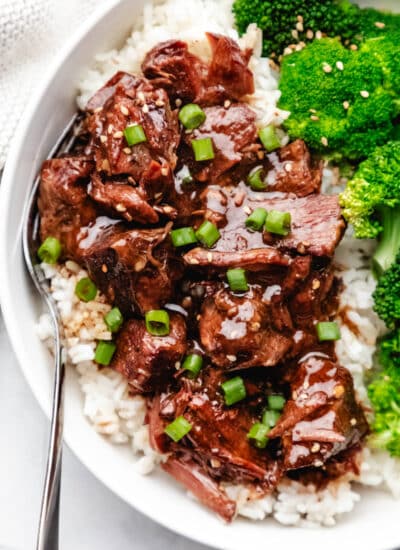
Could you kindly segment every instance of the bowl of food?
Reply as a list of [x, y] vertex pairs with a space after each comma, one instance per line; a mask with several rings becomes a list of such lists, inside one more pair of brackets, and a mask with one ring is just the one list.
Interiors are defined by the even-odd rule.
[[[95, 16], [58, 58], [25, 115], [12, 146], [1, 186], [1, 307], [15, 351], [30, 386], [46, 413], [50, 411], [52, 329], [48, 315], [43, 313], [25, 273], [21, 247], [22, 207], [38, 173], [39, 242], [37, 254], [62, 318], [67, 375], [65, 442], [102, 482], [131, 505], [170, 529], [211, 546], [235, 550], [250, 542], [336, 548], [355, 536], [366, 549], [390, 549], [400, 544], [395, 522], [400, 509], [400, 400], [398, 223], [400, 148], [397, 136], [400, 88], [398, 73], [400, 16], [343, 2], [310, 2], [305, 13], [301, 2], [286, 3], [200, 0], [124, 1]], [[66, 147], [48, 157], [61, 132], [77, 112]]]

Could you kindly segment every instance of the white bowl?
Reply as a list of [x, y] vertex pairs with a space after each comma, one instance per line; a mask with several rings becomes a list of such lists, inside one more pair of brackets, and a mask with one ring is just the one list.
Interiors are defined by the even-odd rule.
[[[21, 214], [27, 191], [58, 136], [75, 110], [76, 84], [95, 54], [121, 44], [145, 1], [122, 0], [91, 19], [57, 58], [47, 77], [39, 75], [43, 83], [24, 115], [23, 120], [14, 139], [2, 180], [0, 200], [0, 294], [3, 314], [13, 347], [27, 380], [44, 411], [49, 415], [51, 399], [52, 373], [50, 356], [35, 333], [35, 326], [40, 310], [40, 305], [25, 273], [21, 251]], [[94, 475], [129, 504], [163, 525], [181, 534], [208, 545], [227, 550], [241, 550], [246, 547], [263, 548], [287, 548], [292, 545], [310, 550], [346, 548], [357, 545], [364, 550], [386, 550], [400, 546], [400, 533], [397, 522], [400, 515], [400, 504], [382, 492], [362, 490], [363, 498], [352, 513], [342, 517], [338, 525], [331, 529], [318, 529], [286, 528], [271, 520], [264, 522], [252, 522], [239, 519], [233, 525], [227, 526], [204, 508], [188, 497], [178, 484], [161, 472], [143, 478], [133, 470], [129, 451], [112, 445], [96, 433], [82, 415], [82, 396], [74, 374], [69, 372], [66, 399], [65, 441]], [[369, 2], [381, 7], [394, 7], [396, 0], [384, 2]]]

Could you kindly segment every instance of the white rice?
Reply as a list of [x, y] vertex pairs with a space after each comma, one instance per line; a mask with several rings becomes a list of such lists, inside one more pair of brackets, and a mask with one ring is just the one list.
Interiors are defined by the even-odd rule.
[[[75, 262], [67, 262], [64, 266], [55, 267], [42, 264], [47, 276], [51, 282], [51, 291], [59, 307], [65, 331], [66, 364], [76, 369], [84, 396], [83, 412], [97, 432], [108, 438], [111, 444], [130, 445], [136, 470], [144, 475], [150, 473], [164, 457], [151, 450], [145, 418], [145, 400], [139, 396], [129, 396], [127, 381], [118, 373], [108, 368], [99, 369], [93, 360], [96, 340], [111, 338], [102, 318], [110, 308], [101, 294], [90, 303], [79, 302], [74, 293], [76, 282], [87, 274]], [[81, 83], [78, 104], [83, 107], [90, 96], [119, 69], [138, 74], [143, 56], [157, 42], [171, 38], [179, 38], [189, 42], [191, 51], [205, 58], [210, 54], [203, 32], [208, 31], [226, 34], [239, 41], [243, 47], [251, 47], [255, 50], [249, 64], [255, 75], [256, 93], [247, 100], [256, 113], [258, 126], [273, 124], [278, 127], [289, 114], [276, 108], [279, 95], [277, 79], [268, 60], [261, 58], [261, 35], [253, 25], [240, 40], [234, 27], [231, 12], [232, 0], [161, 0], [147, 2], [142, 15], [137, 21], [129, 38], [120, 51], [115, 50], [97, 55], [93, 67]], [[270, 516], [284, 525], [333, 526], [339, 516], [352, 510], [360, 497], [353, 482], [385, 489], [400, 497], [400, 460], [393, 459], [387, 453], [374, 451], [367, 448], [363, 452], [360, 476], [356, 479], [353, 475], [331, 482], [323, 491], [310, 484], [306, 486], [294, 481], [284, 480], [273, 494], [259, 499], [254, 499], [248, 488], [241, 485], [224, 484], [227, 495], [237, 502], [239, 515], [258, 521]], [[342, 339], [337, 343], [336, 349], [339, 361], [351, 371], [358, 396], [363, 403], [369, 404], [363, 375], [372, 368], [377, 338], [385, 328], [372, 310], [372, 294], [375, 283], [369, 268], [368, 258], [375, 243], [354, 240], [349, 231], [336, 253], [339, 274], [344, 284], [340, 305], [359, 332], [355, 335], [346, 323], [341, 326]], [[44, 313], [38, 323], [38, 335], [52, 347], [52, 328], [49, 316]], [[333, 193], [338, 190], [335, 172], [324, 170], [325, 183]], [[283, 144], [287, 139], [280, 130]]]

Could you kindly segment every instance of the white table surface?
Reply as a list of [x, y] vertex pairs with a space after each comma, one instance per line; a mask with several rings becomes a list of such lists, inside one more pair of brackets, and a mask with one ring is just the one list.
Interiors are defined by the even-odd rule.
[[[40, 409], [23, 377], [11, 348], [1, 317], [0, 319], [0, 544], [16, 550], [33, 550], [39, 510], [49, 423]], [[208, 550], [203, 546], [178, 536], [159, 526], [127, 505], [97, 481], [66, 447], [64, 451], [62, 496], [61, 503], [60, 550], [173, 550]]]

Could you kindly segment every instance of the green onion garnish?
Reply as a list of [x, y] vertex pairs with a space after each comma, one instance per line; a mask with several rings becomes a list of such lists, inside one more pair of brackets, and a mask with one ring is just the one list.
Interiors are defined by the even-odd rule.
[[121, 312], [119, 308], [118, 307], [114, 307], [104, 316], [104, 320], [106, 325], [110, 331], [114, 333], [118, 331], [121, 327], [123, 323], [124, 320]]
[[265, 182], [263, 181], [261, 177], [263, 172], [263, 168], [261, 167], [257, 167], [251, 171], [247, 177], [247, 183], [252, 189], [257, 191], [261, 191], [265, 190], [267, 186]]
[[109, 365], [114, 354], [116, 349], [116, 343], [109, 341], [99, 341], [96, 348], [95, 352], [95, 356], [94, 360], [99, 364], [106, 366]]
[[151, 334], [155, 336], [165, 336], [169, 334], [170, 330], [170, 321], [168, 312], [164, 310], [151, 310], [145, 313], [145, 322], [147, 331]]
[[210, 248], [217, 242], [220, 237], [220, 233], [216, 225], [207, 220], [201, 224], [201, 225], [195, 233], [196, 237], [201, 243]]
[[211, 138], [201, 138], [203, 139], [192, 140], [191, 145], [192, 143], [192, 147], [194, 154], [195, 160], [200, 162], [205, 161], [212, 160], [214, 157], [213, 143]]
[[271, 428], [275, 426], [280, 416], [280, 415], [279, 411], [266, 409], [263, 413], [262, 419], [262, 423]]
[[232, 405], [246, 398], [246, 390], [243, 379], [239, 375], [233, 378], [224, 382], [221, 385], [224, 395], [226, 405]]
[[203, 365], [203, 359], [201, 355], [197, 354], [189, 354], [185, 359], [182, 366], [183, 369], [189, 371], [190, 375], [190, 377], [195, 378], [199, 373]]
[[335, 341], [341, 338], [340, 328], [336, 322], [318, 322], [316, 326], [317, 334], [319, 341]]
[[274, 210], [270, 210], [267, 214], [265, 225], [265, 230], [271, 233], [284, 236], [288, 235], [290, 233], [291, 225], [291, 214], [288, 212], [283, 212]]
[[265, 424], [259, 423], [255, 423], [247, 434], [247, 438], [251, 440], [257, 448], [264, 449], [268, 442], [268, 438], [269, 428]]
[[124, 135], [128, 145], [133, 146], [140, 143], [146, 142], [147, 140], [145, 133], [141, 124], [136, 124], [132, 125], [126, 127], [124, 131]]
[[57, 238], [51, 237], [47, 237], [41, 245], [38, 250], [37, 255], [41, 261], [50, 264], [55, 264], [59, 258], [62, 251], [62, 247], [60, 242]]
[[181, 181], [181, 183], [185, 185], [189, 184], [193, 182], [193, 178], [187, 165], [184, 165], [178, 173], [177, 171], [177, 176]]
[[280, 147], [281, 145], [274, 126], [270, 125], [259, 130], [259, 137], [265, 149], [269, 152], [271, 152]]
[[192, 426], [183, 416], [179, 416], [165, 428], [164, 432], [175, 442], [180, 441], [183, 437], [189, 433], [192, 428]]
[[190, 129], [194, 129], [200, 126], [206, 119], [206, 115], [199, 105], [195, 104], [187, 104], [180, 110], [179, 115], [179, 119], [185, 128]]
[[78, 298], [84, 302], [88, 302], [94, 300], [97, 294], [97, 288], [94, 282], [90, 278], [86, 277], [78, 281], [75, 287], [75, 293]]
[[265, 222], [267, 216], [267, 212], [264, 208], [260, 207], [254, 210], [247, 219], [245, 223], [246, 227], [254, 231], [258, 231], [261, 230]]
[[191, 227], [185, 227], [177, 229], [171, 231], [171, 236], [172, 244], [176, 247], [180, 247], [189, 245], [197, 242], [197, 238], [194, 229]]
[[229, 285], [231, 290], [235, 292], [235, 291], [240, 292], [244, 292], [248, 290], [248, 286], [246, 276], [245, 270], [241, 268], [237, 268], [233, 269], [229, 269], [226, 274]]
[[267, 398], [269, 409], [276, 411], [281, 411], [284, 407], [286, 401], [284, 397], [280, 395], [269, 395]]

